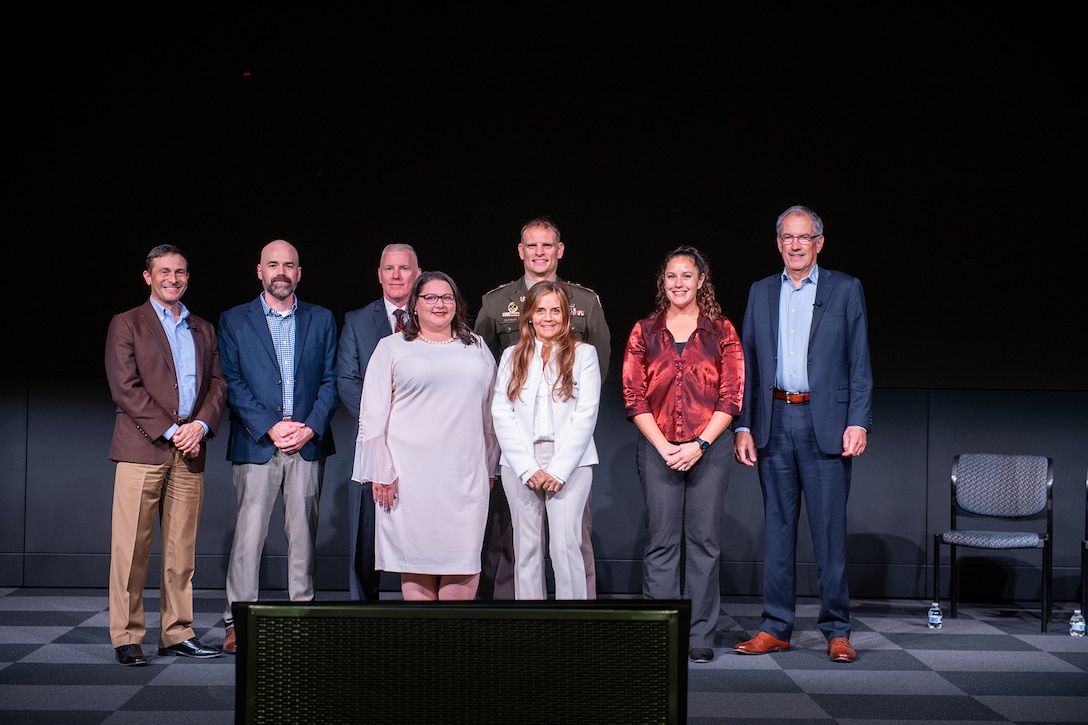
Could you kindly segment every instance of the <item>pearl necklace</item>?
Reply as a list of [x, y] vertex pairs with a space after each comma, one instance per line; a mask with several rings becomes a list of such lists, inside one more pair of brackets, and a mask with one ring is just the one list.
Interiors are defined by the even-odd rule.
[[449, 344], [455, 341], [457, 339], [454, 335], [445, 340], [440, 341], [436, 341], [426, 338], [421, 332], [418, 336], [423, 342], [433, 345], [442, 345]]

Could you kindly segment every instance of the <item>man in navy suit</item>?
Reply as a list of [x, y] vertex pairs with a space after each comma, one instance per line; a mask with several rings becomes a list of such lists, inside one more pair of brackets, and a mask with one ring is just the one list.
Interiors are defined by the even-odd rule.
[[777, 245], [785, 264], [783, 271], [752, 284], [741, 331], [747, 373], [742, 411], [735, 424], [735, 456], [740, 463], [758, 468], [765, 508], [764, 606], [758, 634], [733, 648], [738, 654], [762, 654], [788, 649], [794, 625], [796, 594], [796, 546], [801, 497], [805, 502], [816, 558], [820, 604], [817, 625], [828, 641], [828, 655], [833, 662], [854, 662], [857, 654], [850, 643], [850, 606], [846, 570], [847, 503], [853, 458], [864, 452], [871, 420], [872, 382], [865, 301], [861, 283], [854, 277], [817, 266], [817, 257], [825, 242], [823, 222], [816, 213], [804, 206], [792, 206], [781, 214], [776, 223]]
[[231, 421], [227, 457], [231, 462], [237, 509], [236, 525], [227, 573], [224, 652], [233, 653], [237, 648], [231, 608], [233, 603], [257, 601], [261, 558], [273, 507], [282, 491], [288, 554], [287, 590], [291, 601], [313, 600], [319, 501], [325, 458], [334, 452], [330, 423], [338, 403], [335, 375], [337, 332], [332, 311], [297, 299], [294, 293], [302, 272], [296, 248], [285, 240], [275, 240], [264, 247], [256, 271], [264, 290], [255, 300], [228, 310], [219, 317], [218, 338]]
[[[399, 330], [398, 316], [407, 314], [404, 308], [417, 277], [421, 272], [415, 250], [409, 244], [395, 243], [386, 246], [381, 254], [377, 277], [382, 289], [382, 297], [362, 308], [347, 313], [340, 337], [336, 365], [338, 396], [352, 417], [355, 433], [352, 440], [357, 438], [363, 380], [369, 360], [379, 340]], [[379, 600], [380, 573], [374, 570], [375, 554], [374, 504], [370, 482], [359, 483], [348, 481], [349, 551], [349, 591], [351, 599]]]

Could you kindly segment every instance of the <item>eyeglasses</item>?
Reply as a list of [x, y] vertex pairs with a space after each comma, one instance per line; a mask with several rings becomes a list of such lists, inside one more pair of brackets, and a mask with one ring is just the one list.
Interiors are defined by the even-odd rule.
[[454, 295], [450, 294], [439, 295], [435, 294], [425, 294], [418, 297], [429, 305], [435, 305], [440, 300], [447, 305], [455, 303], [455, 299]]
[[803, 234], [799, 235], [787, 234], [779, 235], [779, 239], [788, 244], [791, 244], [795, 241], [804, 246], [810, 245], [819, 235]]

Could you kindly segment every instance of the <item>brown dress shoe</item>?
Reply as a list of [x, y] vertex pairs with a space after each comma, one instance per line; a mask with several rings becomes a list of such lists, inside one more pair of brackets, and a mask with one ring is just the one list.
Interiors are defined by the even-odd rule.
[[734, 652], [739, 654], [756, 655], [787, 650], [790, 646], [789, 642], [778, 639], [765, 632], [760, 631], [754, 637], [747, 641], [738, 644], [734, 646]]
[[842, 662], [851, 663], [855, 661], [857, 657], [856, 652], [846, 637], [840, 637], [830, 640], [828, 647], [829, 660], [836, 662]]
[[224, 641], [221, 649], [224, 654], [236, 654], [237, 647], [236, 638], [236, 634], [234, 625], [228, 625], [226, 629]]

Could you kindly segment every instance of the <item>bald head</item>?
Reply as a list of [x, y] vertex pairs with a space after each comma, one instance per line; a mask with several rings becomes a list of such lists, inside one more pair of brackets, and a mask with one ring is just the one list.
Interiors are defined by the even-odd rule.
[[286, 310], [294, 303], [294, 293], [298, 282], [301, 278], [301, 270], [297, 249], [287, 241], [280, 239], [271, 242], [262, 249], [260, 262], [257, 267], [257, 274], [264, 288], [266, 302], [275, 309]]
[[297, 249], [290, 243], [282, 239], [276, 239], [266, 245], [261, 252], [261, 265], [265, 264], [269, 259], [285, 259], [290, 258], [297, 268], [299, 261], [299, 255]]

